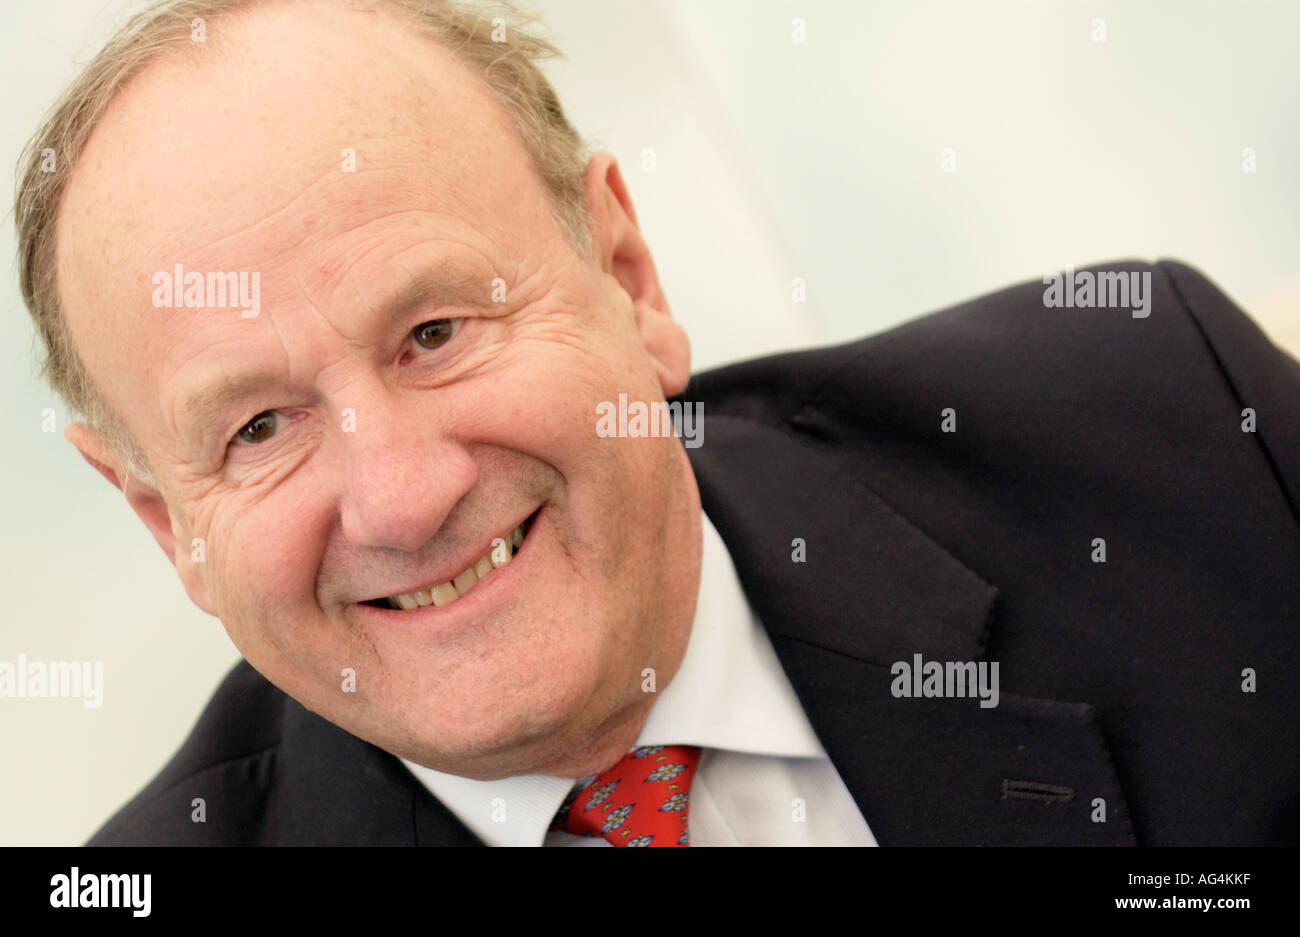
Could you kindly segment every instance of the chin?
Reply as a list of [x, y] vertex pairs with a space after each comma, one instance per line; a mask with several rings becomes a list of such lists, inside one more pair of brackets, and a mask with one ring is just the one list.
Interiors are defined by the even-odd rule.
[[[484, 695], [481, 688], [494, 682], [479, 675], [473, 682], [472, 693], [459, 693], [444, 684], [438, 693], [421, 703], [417, 699], [370, 722], [375, 730], [387, 738], [371, 741], [387, 750], [440, 771], [469, 774], [493, 772], [498, 776], [525, 772], [529, 767], [546, 763], [563, 754], [567, 748], [586, 737], [607, 718], [612, 703], [600, 696], [600, 682], [590, 679], [574, 679], [576, 673], [559, 669], [534, 676], [526, 685], [515, 684], [508, 693]], [[411, 719], [415, 712], [429, 714], [423, 719]], [[404, 731], [398, 737], [393, 731], [399, 724]]]

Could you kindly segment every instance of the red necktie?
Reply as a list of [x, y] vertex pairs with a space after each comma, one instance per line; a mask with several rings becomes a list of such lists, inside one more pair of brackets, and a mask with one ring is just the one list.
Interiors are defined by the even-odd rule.
[[689, 746], [655, 746], [635, 749], [566, 799], [549, 828], [579, 835], [600, 836], [617, 846], [689, 846], [688, 815], [690, 786], [701, 756], [700, 748]]

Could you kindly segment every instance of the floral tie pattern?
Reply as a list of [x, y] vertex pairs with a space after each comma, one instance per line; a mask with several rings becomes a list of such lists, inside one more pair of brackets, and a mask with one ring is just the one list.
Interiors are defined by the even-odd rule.
[[690, 786], [701, 756], [700, 748], [690, 746], [652, 746], [634, 749], [611, 768], [590, 780], [584, 787], [569, 796], [558, 812], [550, 828], [578, 835], [600, 836], [617, 846], [689, 846], [688, 812]]

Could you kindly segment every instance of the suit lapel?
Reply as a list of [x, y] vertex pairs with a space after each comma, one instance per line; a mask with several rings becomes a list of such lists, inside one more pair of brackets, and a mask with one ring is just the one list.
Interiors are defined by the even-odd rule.
[[[715, 413], [708, 420], [707, 445], [688, 450], [705, 510], [728, 546], [749, 601], [770, 634], [775, 649], [819, 737], [879, 842], [886, 844], [1118, 844], [1134, 842], [1125, 804], [1092, 706], [1001, 693], [997, 707], [981, 709], [978, 699], [896, 699], [890, 692], [895, 661], [982, 661], [994, 615], [998, 591], [872, 493], [846, 451], [822, 445], [791, 430]], [[804, 541], [805, 562], [795, 562], [796, 539]], [[1005, 686], [1015, 675], [999, 674]]]

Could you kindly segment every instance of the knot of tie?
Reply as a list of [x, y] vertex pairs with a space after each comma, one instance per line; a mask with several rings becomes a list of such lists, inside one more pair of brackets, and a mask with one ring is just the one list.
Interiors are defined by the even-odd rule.
[[580, 789], [570, 794], [558, 812], [550, 828], [578, 835], [599, 836], [618, 846], [689, 846], [688, 812], [690, 786], [701, 756], [700, 748], [692, 746], [651, 746], [634, 749], [608, 770], [596, 776]]

